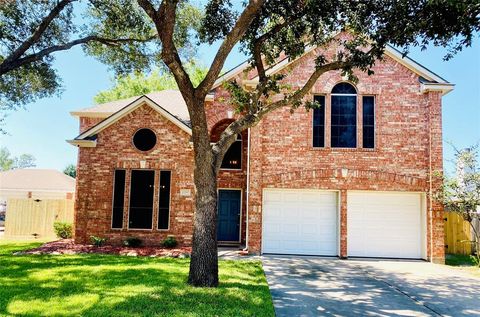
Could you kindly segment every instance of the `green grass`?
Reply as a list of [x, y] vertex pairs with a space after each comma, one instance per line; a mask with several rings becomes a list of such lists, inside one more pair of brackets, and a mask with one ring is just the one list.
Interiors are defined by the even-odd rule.
[[470, 273], [479, 277], [480, 277], [480, 267], [477, 266], [473, 257], [473, 256], [464, 255], [458, 254], [448, 254], [446, 255], [445, 264], [447, 265], [457, 267], [457, 268]]
[[446, 265], [455, 266], [475, 266], [474, 258], [470, 256], [466, 255], [456, 254], [447, 254], [446, 257], [445, 263]]
[[260, 261], [220, 261], [220, 286], [216, 288], [193, 288], [186, 284], [189, 263], [188, 259], [133, 257], [108, 255], [14, 256], [12, 252], [37, 246], [39, 242], [26, 242], [16, 243], [0, 240], [0, 316], [195, 316], [274, 316], [273, 305]]

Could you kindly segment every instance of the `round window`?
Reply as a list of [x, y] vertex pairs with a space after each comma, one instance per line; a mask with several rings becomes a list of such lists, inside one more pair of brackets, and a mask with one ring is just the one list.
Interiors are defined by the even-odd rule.
[[136, 148], [141, 151], [148, 151], [152, 149], [155, 145], [157, 140], [155, 134], [152, 130], [145, 128], [139, 130], [134, 134], [133, 139], [133, 143]]

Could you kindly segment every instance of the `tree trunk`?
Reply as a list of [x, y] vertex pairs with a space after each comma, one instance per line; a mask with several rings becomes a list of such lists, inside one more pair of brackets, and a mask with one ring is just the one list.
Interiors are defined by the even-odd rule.
[[[192, 250], [188, 283], [194, 286], [209, 287], [216, 287], [218, 284], [218, 273], [217, 230], [217, 176], [211, 165], [211, 160], [205, 157], [203, 161], [197, 161], [194, 176], [194, 180], [196, 189], [195, 204], [195, 219], [194, 226]], [[210, 152], [204, 156], [211, 156]]]
[[192, 246], [192, 250], [188, 283], [194, 286], [201, 287], [214, 287], [218, 286], [217, 220], [217, 173], [214, 162], [214, 157], [210, 143], [207, 125], [204, 111], [201, 107], [202, 112], [191, 114], [192, 120], [192, 137], [194, 146], [195, 160], [194, 179], [195, 189], [195, 214]]

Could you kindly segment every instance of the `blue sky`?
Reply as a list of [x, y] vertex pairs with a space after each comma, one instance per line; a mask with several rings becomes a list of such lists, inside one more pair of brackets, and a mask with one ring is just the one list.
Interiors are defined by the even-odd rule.
[[[67, 164], [77, 162], [77, 149], [64, 141], [76, 137], [78, 130], [78, 120], [70, 115], [70, 111], [91, 105], [95, 94], [110, 87], [113, 74], [108, 68], [91, 57], [85, 56], [79, 47], [69, 51], [56, 54], [55, 65], [63, 82], [64, 90], [59, 97], [46, 98], [27, 105], [25, 109], [10, 114], [7, 119], [5, 128], [9, 134], [0, 136], [0, 144], [7, 147], [13, 155], [29, 153], [35, 156], [38, 168], [52, 168], [62, 170]], [[415, 60], [456, 85], [455, 90], [443, 97], [443, 140], [454, 143], [457, 148], [466, 147], [480, 141], [480, 39], [476, 37], [473, 46], [465, 49], [448, 62], [443, 61], [444, 48], [429, 47], [426, 51], [412, 50], [409, 56]], [[207, 65], [211, 62], [216, 47], [203, 46], [199, 51], [199, 59]], [[228, 69], [242, 62], [246, 58], [235, 50], [228, 59], [224, 69]], [[453, 158], [453, 151], [449, 145], [445, 143], [444, 150], [445, 169], [451, 170], [453, 165], [447, 161]]]

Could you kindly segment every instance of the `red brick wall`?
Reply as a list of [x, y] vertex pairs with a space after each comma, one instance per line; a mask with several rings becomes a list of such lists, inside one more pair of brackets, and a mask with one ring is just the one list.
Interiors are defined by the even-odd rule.
[[[257, 126], [251, 130], [250, 185], [248, 216], [249, 226], [248, 246], [253, 253], [261, 250], [262, 190], [267, 187], [332, 189], [340, 191], [341, 215], [340, 255], [345, 256], [347, 251], [346, 200], [349, 190], [410, 191], [426, 193], [427, 197], [427, 254], [430, 259], [439, 262], [444, 260], [442, 208], [439, 204], [429, 199], [438, 186], [438, 180], [429, 177], [442, 169], [441, 114], [441, 97], [439, 93], [421, 94], [417, 75], [388, 57], [384, 61], [377, 63], [373, 77], [358, 72], [359, 81], [356, 85], [358, 93], [357, 118], [358, 149], [330, 149], [330, 91], [336, 83], [343, 81], [339, 72], [330, 72], [320, 77], [308, 98], [313, 98], [314, 94], [326, 95], [326, 148], [312, 148], [312, 113], [298, 108], [292, 115], [288, 109], [280, 109], [270, 114]], [[77, 182], [76, 211], [76, 241], [86, 242], [90, 235], [107, 236], [116, 244], [129, 235], [141, 237], [149, 243], [156, 244], [167, 235], [173, 234], [183, 243], [190, 244], [193, 222], [193, 157], [190, 136], [149, 108], [144, 106], [98, 134], [97, 148], [80, 148]], [[172, 169], [171, 227], [169, 231], [131, 231], [110, 229], [113, 173], [115, 168], [135, 168]], [[242, 134], [243, 144], [242, 171], [220, 171], [218, 188], [242, 188], [242, 242], [246, 237], [246, 204], [247, 132]], [[361, 114], [361, 95], [375, 95], [376, 149], [362, 149]], [[220, 87], [215, 90], [215, 102], [207, 102], [207, 118], [213, 141], [224, 128], [216, 129], [215, 124], [227, 117], [232, 109], [228, 101], [228, 94]], [[134, 149], [130, 142], [133, 132], [142, 127], [149, 127], [158, 132], [158, 144], [154, 150], [145, 154]], [[308, 55], [289, 66], [288, 82], [293, 88], [300, 87], [307, 79], [314, 64], [312, 56]], [[82, 131], [100, 120], [81, 118]], [[191, 189], [191, 197], [180, 197], [180, 188]], [[348, 171], [347, 175], [342, 175], [342, 169]], [[126, 208], [128, 201], [128, 185], [127, 193]]]
[[82, 133], [88, 129], [94, 126], [104, 119], [102, 118], [96, 118], [84, 117], [80, 117], [79, 119], [79, 123], [80, 127], [79, 128], [79, 132]]
[[[430, 164], [435, 171], [442, 171], [441, 114], [441, 99], [438, 93], [423, 94], [420, 90], [419, 76], [388, 57], [374, 67], [375, 75], [371, 76], [358, 72], [359, 81], [355, 86], [358, 92], [357, 102], [357, 134], [358, 140], [356, 149], [344, 149], [330, 148], [330, 91], [336, 83], [344, 81], [339, 72], [330, 72], [320, 77], [307, 99], [316, 94], [326, 95], [326, 148], [312, 148], [312, 113], [299, 108], [292, 115], [289, 109], [280, 109], [268, 115], [251, 133], [251, 172], [249, 211], [249, 248], [256, 253], [261, 250], [261, 229], [262, 189], [267, 187], [333, 189], [341, 191], [341, 255], [346, 256], [346, 209], [344, 196], [351, 190], [404, 191], [422, 192], [428, 195], [430, 190], [429, 182]], [[438, 204], [433, 204], [431, 210], [430, 203], [427, 207], [428, 238], [427, 253], [430, 259], [441, 262], [444, 258], [443, 239], [443, 222], [441, 208]], [[362, 149], [361, 112], [361, 95], [375, 95], [376, 145], [375, 149]], [[314, 61], [310, 55], [292, 64], [288, 72], [287, 82], [294, 88], [303, 85], [311, 71]], [[348, 169], [348, 177], [342, 177], [341, 169]], [[432, 183], [432, 190], [438, 187], [438, 183]]]
[[[75, 241], [82, 243], [88, 242], [91, 235], [109, 238], [109, 243], [118, 244], [126, 237], [131, 236], [139, 237], [144, 240], [146, 244], [158, 244], [168, 235], [175, 235], [179, 242], [185, 244], [190, 244], [193, 225], [193, 151], [189, 135], [148, 106], [142, 106], [98, 134], [97, 146], [93, 148], [79, 148], [76, 201], [75, 222]], [[126, 225], [128, 221], [128, 213], [124, 211], [124, 230], [111, 229], [113, 180], [114, 170], [118, 168], [127, 170], [127, 179], [125, 207], [129, 206], [128, 201], [130, 170], [142, 168], [155, 170], [155, 192], [158, 191], [159, 170], [172, 170], [170, 225], [170, 230], [126, 230]], [[157, 135], [157, 143], [153, 150], [146, 153], [140, 152], [130, 143], [135, 130], [146, 127], [155, 131]], [[153, 224], [156, 225], [158, 208], [158, 193], [156, 193], [154, 203], [154, 211]], [[180, 195], [180, 189], [187, 189], [191, 190], [191, 195], [187, 197]]]

